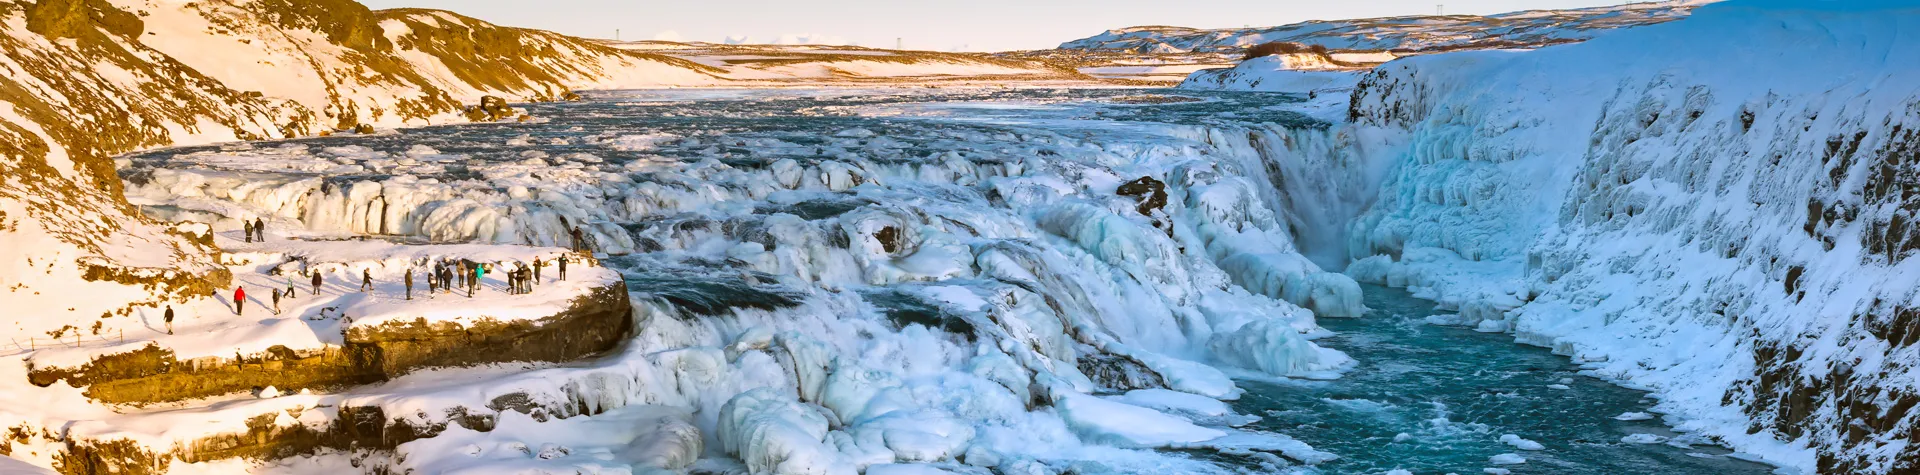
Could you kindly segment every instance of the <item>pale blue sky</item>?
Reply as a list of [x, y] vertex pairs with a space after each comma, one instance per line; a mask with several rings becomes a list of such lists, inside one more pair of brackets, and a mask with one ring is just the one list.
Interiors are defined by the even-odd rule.
[[419, 7], [445, 9], [505, 25], [547, 29], [577, 36], [611, 38], [617, 28], [624, 39], [666, 39], [718, 42], [745, 37], [756, 43], [787, 42], [844, 43], [891, 48], [899, 37], [909, 49], [987, 51], [1052, 48], [1062, 42], [1093, 35], [1107, 29], [1140, 25], [1169, 25], [1209, 28], [1278, 25], [1306, 20], [1430, 14], [1443, 2], [1448, 13], [1483, 14], [1532, 9], [1568, 8], [1626, 3], [1618, 0], [1233, 0], [1181, 1], [1155, 0], [823, 0], [801, 1], [753, 0], [694, 0], [670, 1], [604, 0], [360, 0], [373, 8]]

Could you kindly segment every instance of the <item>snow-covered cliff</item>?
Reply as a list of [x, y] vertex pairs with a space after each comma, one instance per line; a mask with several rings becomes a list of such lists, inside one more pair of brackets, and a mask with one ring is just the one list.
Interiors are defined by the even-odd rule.
[[1489, 51], [1422, 56], [1388, 63], [1367, 75], [1352, 97], [1349, 120], [1329, 133], [1378, 136], [1374, 150], [1349, 152], [1355, 165], [1389, 167], [1370, 208], [1345, 229], [1353, 262], [1346, 272], [1362, 280], [1404, 286], [1461, 310], [1465, 324], [1552, 348], [1586, 363], [1593, 374], [1654, 391], [1674, 423], [1790, 466], [1827, 472], [1906, 473], [1920, 468], [1920, 453], [1910, 445], [1920, 431], [1917, 328], [1920, 236], [1914, 231], [1916, 149], [1920, 149], [1920, 71], [1902, 55], [1919, 47], [1920, 10], [1905, 2], [1789, 2], [1768, 0], [1703, 6], [1688, 20], [1612, 34], [1589, 42], [1525, 52]]

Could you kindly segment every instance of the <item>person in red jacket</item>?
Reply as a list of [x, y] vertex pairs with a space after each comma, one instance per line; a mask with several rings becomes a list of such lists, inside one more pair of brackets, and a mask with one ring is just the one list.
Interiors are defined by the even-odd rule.
[[234, 298], [236, 315], [243, 315], [245, 293], [243, 287], [236, 287]]

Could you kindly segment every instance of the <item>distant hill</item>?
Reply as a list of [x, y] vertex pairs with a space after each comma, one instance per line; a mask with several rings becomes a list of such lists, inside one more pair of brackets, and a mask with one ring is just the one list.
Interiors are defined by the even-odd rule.
[[1684, 18], [1703, 1], [1676, 1], [1564, 10], [1534, 10], [1486, 16], [1468, 15], [1411, 16], [1344, 20], [1316, 20], [1275, 27], [1224, 29], [1202, 29], [1167, 26], [1142, 26], [1112, 30], [1097, 35], [1060, 44], [1059, 49], [1157, 54], [1202, 53], [1234, 53], [1253, 45], [1271, 42], [1288, 42], [1324, 46], [1332, 50], [1416, 52], [1462, 49], [1533, 47], [1581, 41], [1612, 30], [1666, 22]]

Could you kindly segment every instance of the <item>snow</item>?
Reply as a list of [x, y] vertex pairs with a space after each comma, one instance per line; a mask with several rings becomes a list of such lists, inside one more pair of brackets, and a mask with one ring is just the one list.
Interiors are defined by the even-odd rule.
[[[126, 438], [151, 447], [177, 447], [214, 434], [244, 433], [261, 414], [274, 428], [326, 426], [346, 407], [370, 406], [443, 433], [396, 449], [396, 468], [424, 473], [681, 471], [713, 458], [737, 457], [749, 473], [931, 473], [978, 461], [1012, 473], [1051, 461], [1101, 460], [1146, 471], [1181, 472], [1201, 463], [1142, 450], [1160, 448], [1277, 452], [1309, 465], [1334, 458], [1287, 436], [1232, 430], [1233, 375], [1330, 379], [1355, 362], [1313, 342], [1317, 318], [1362, 316], [1357, 280], [1409, 287], [1459, 313], [1429, 320], [1499, 332], [1579, 358], [1597, 375], [1650, 388], [1681, 427], [1801, 469], [1840, 435], [1816, 431], [1799, 441], [1745, 430], [1754, 421], [1726, 396], [1758, 369], [1756, 342], [1805, 341], [1801, 367], [1901, 368], [1909, 356], [1845, 323], [1870, 301], [1907, 301], [1917, 274], [1907, 260], [1878, 260], [1857, 241], [1866, 226], [1839, 221], [1826, 236], [1801, 235], [1809, 197], [1832, 198], [1873, 178], [1863, 164], [1824, 184], [1828, 138], [1867, 130], [1874, 151], [1918, 85], [1893, 52], [1911, 50], [1915, 16], [1751, 3], [1702, 8], [1695, 18], [1532, 52], [1483, 51], [1400, 58], [1373, 72], [1312, 80], [1279, 58], [1242, 64], [1248, 82], [1220, 81], [1217, 87], [1247, 89], [1266, 85], [1322, 96], [1302, 105], [1329, 128], [1062, 121], [1074, 133], [942, 115], [970, 107], [1046, 115], [1085, 106], [1044, 101], [810, 108], [811, 119], [887, 116], [889, 126], [809, 131], [807, 138], [634, 128], [558, 140], [578, 153], [446, 153], [421, 144], [396, 153], [362, 146], [238, 145], [124, 162], [131, 202], [214, 233], [226, 269], [257, 298], [285, 283], [272, 270], [320, 269], [333, 288], [283, 305], [283, 315], [228, 316], [221, 298], [180, 301], [174, 336], [155, 328], [153, 308], [133, 308], [130, 341], [94, 334], [5, 354], [36, 365], [67, 366], [153, 342], [187, 357], [336, 345], [342, 327], [420, 318], [457, 322], [545, 317], [597, 284], [672, 282], [634, 291], [639, 335], [609, 355], [580, 362], [425, 371], [336, 393], [240, 394], [164, 407], [110, 408], [88, 402], [79, 388], [0, 386], [0, 420], [67, 429], [67, 438]], [[93, 263], [34, 222], [0, 240], [8, 255], [55, 248], [31, 267], [0, 269], [0, 279], [81, 302], [21, 298], [24, 316], [6, 335], [37, 335], [143, 298], [143, 291], [82, 281], [79, 265]], [[583, 278], [544, 285], [533, 295], [397, 299], [396, 276], [425, 261], [452, 257], [510, 265], [559, 254], [577, 225], [613, 264], [577, 268]], [[869, 95], [875, 91], [777, 93], [714, 91], [685, 96], [644, 92], [608, 98], [642, 108], [682, 100], [761, 102]], [[145, 224], [103, 250], [151, 272], [191, 261], [141, 239], [173, 228]], [[1114, 188], [1144, 175], [1166, 183], [1167, 205], [1144, 213]], [[1889, 430], [1854, 451], [1883, 472], [1905, 446]], [[1141, 389], [1078, 365], [1097, 356], [1124, 376], [1149, 374], [1166, 386]], [[233, 243], [234, 221], [259, 217], [271, 224], [267, 244]], [[456, 407], [497, 418], [487, 433], [451, 422]], [[827, 217], [801, 218], [812, 199], [855, 203]], [[1912, 388], [1912, 372], [1881, 371], [1873, 388]], [[875, 64], [856, 73], [875, 77], [945, 71]], [[512, 133], [483, 146], [532, 147], [552, 139]], [[935, 315], [936, 324], [894, 322], [893, 306]], [[366, 294], [337, 287], [367, 269], [377, 286]], [[528, 413], [488, 405], [506, 395], [533, 401]], [[23, 382], [27, 364], [0, 365], [0, 379]], [[1522, 451], [1542, 445], [1508, 433], [1500, 439]], [[727, 289], [693, 296], [672, 293], [697, 284]], [[1790, 271], [1805, 296], [1777, 292]], [[1889, 218], [1897, 202], [1859, 212]], [[1501, 454], [1491, 464], [1525, 463], [1519, 454]], [[917, 306], [872, 297], [885, 291]], [[1348, 91], [1358, 120], [1346, 123]]]
[[1667, 1], [1576, 9], [1531, 11], [1482, 17], [1471, 15], [1418, 16], [1340, 20], [1318, 20], [1273, 27], [1202, 29], [1171, 27], [1138, 27], [1110, 30], [1094, 36], [1060, 44], [1059, 49], [1092, 51], [1199, 52], [1237, 53], [1249, 46], [1271, 42], [1291, 42], [1325, 46], [1337, 50], [1355, 50], [1361, 54], [1393, 55], [1381, 50], [1440, 50], [1476, 47], [1510, 47], [1515, 44], [1542, 46], [1556, 40], [1579, 40], [1602, 36], [1616, 30], [1683, 19], [1699, 2]]

